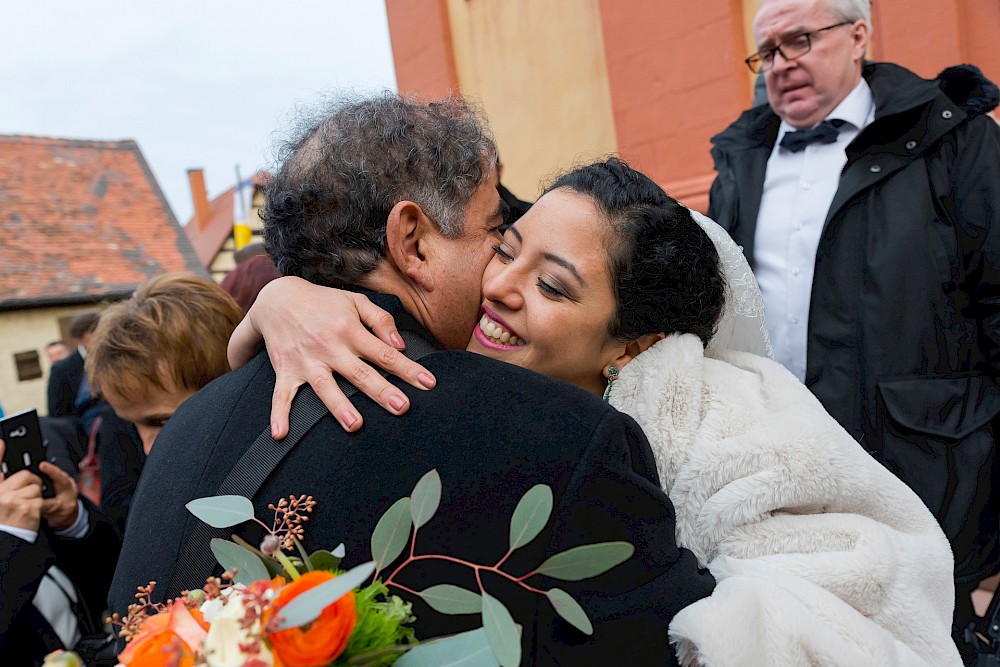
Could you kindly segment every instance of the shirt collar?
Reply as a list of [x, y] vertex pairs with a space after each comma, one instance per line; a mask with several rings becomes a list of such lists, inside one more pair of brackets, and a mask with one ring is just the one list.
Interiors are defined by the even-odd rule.
[[[856, 86], [824, 120], [841, 120], [856, 130], [861, 130], [874, 119], [874, 99], [870, 88], [866, 80], [862, 77]], [[777, 140], [779, 142], [785, 133], [797, 130], [783, 120], [780, 124]]]

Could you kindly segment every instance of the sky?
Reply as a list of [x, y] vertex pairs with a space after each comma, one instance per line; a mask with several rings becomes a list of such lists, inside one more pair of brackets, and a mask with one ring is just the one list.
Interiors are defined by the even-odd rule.
[[0, 23], [6, 27], [0, 49], [0, 134], [25, 134], [88, 140], [135, 139], [181, 225], [190, 219], [193, 209], [186, 170], [202, 167], [210, 198], [236, 184], [236, 166], [244, 179], [260, 168], [269, 168], [274, 144], [283, 137], [298, 110], [312, 108], [337, 92], [396, 90], [396, 82], [383, 0], [294, 0], [287, 2], [252, 0], [165, 0], [40, 0], [0, 3]]

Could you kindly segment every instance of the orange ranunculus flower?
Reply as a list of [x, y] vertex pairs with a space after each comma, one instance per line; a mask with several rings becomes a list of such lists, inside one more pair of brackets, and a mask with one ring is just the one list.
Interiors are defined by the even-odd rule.
[[[344, 651], [357, 619], [353, 590], [326, 607], [314, 621], [304, 626], [282, 630], [267, 635], [274, 653], [286, 667], [319, 667], [330, 664]], [[305, 574], [279, 591], [265, 614], [264, 628], [271, 619], [281, 616], [282, 608], [300, 594], [334, 578], [330, 572], [314, 571]]]
[[175, 665], [179, 667], [192, 667], [195, 663], [195, 652], [200, 650], [207, 632], [208, 625], [198, 610], [188, 610], [181, 600], [177, 600], [169, 610], [152, 615], [143, 623], [140, 633], [130, 641], [127, 647], [118, 657], [119, 663], [127, 665], [158, 667], [162, 665]]

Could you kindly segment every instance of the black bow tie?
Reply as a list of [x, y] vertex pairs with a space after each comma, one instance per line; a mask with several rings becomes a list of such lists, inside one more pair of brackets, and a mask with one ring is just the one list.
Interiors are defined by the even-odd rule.
[[813, 143], [829, 144], [836, 142], [839, 130], [844, 121], [840, 120], [827, 120], [808, 130], [786, 132], [780, 142], [780, 146], [794, 152], [800, 152]]

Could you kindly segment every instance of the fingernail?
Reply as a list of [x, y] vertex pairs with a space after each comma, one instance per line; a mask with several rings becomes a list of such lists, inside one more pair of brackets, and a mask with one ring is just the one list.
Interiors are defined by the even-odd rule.
[[419, 381], [423, 386], [427, 388], [431, 388], [435, 386], [435, 378], [427, 373], [419, 373], [417, 377]]
[[402, 410], [405, 405], [405, 401], [402, 396], [397, 395], [389, 396], [388, 402], [393, 409], [398, 412]]
[[401, 337], [397, 332], [390, 333], [390, 338], [397, 349], [405, 349], [405, 343]]
[[344, 412], [342, 415], [342, 423], [345, 428], [351, 428], [357, 422], [358, 418], [354, 413], [348, 412]]
[[271, 437], [276, 439], [277, 437], [278, 432], [278, 428], [276, 424], [271, 424]]

